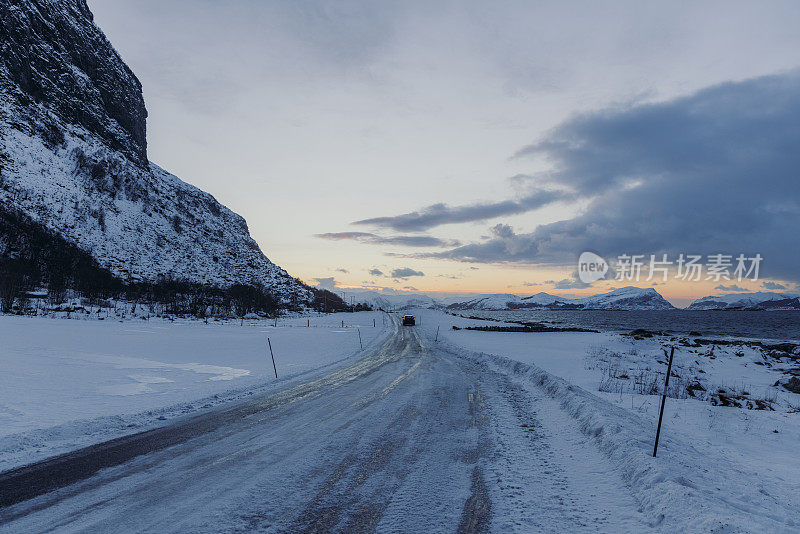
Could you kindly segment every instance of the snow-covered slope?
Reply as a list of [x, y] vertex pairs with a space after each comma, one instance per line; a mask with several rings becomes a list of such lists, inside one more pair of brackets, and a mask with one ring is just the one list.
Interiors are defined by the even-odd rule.
[[585, 309], [606, 309], [629, 310], [641, 310], [645, 309], [652, 310], [674, 309], [674, 307], [667, 301], [653, 288], [640, 288], [628, 286], [628, 287], [620, 288], [604, 294], [576, 299], [571, 299], [569, 302], [577, 304], [583, 304]]
[[90, 254], [99, 264], [124, 281], [155, 281], [166, 278], [222, 287], [238, 284], [262, 284], [284, 300], [309, 300], [310, 290], [267, 258], [249, 234], [245, 220], [203, 192], [147, 161], [145, 139], [146, 113], [139, 82], [94, 23], [85, 1], [34, 0], [23, 3], [0, 0], [0, 204], [16, 209]]
[[367, 304], [376, 309], [381, 309], [388, 310], [410, 308], [434, 308], [439, 305], [434, 299], [424, 294], [399, 292], [393, 293], [387, 293], [375, 291], [359, 291], [347, 290], [347, 293], [354, 297], [354, 302]]
[[521, 302], [522, 298], [516, 295], [510, 294], [493, 294], [471, 299], [463, 302], [451, 304], [448, 308], [454, 309], [487, 310], [497, 310], [508, 309]]
[[451, 309], [473, 310], [501, 310], [527, 308], [566, 309], [653, 310], [675, 309], [672, 305], [667, 301], [653, 288], [624, 287], [602, 294], [579, 298], [567, 298], [551, 295], [543, 292], [527, 297], [520, 297], [516, 295], [508, 294], [489, 295], [485, 297], [473, 299], [447, 306]]
[[547, 305], [565, 301], [566, 299], [549, 294], [544, 292], [542, 292], [523, 298], [520, 300], [526, 304], [539, 305]]
[[800, 301], [797, 294], [768, 292], [747, 292], [745, 293], [736, 293], [717, 296], [707, 296], [693, 301], [688, 308], [694, 310], [723, 309], [742, 309], [746, 308], [761, 309], [800, 309]]
[[[199, 409], [207, 402], [215, 405], [227, 398], [252, 395], [252, 388], [273, 387], [344, 359], [360, 351], [358, 326], [365, 350], [392, 333], [392, 322], [382, 320], [381, 312], [357, 312], [345, 316], [345, 328], [340, 328], [341, 314], [306, 317], [282, 317], [275, 326], [266, 327], [262, 321], [212, 322], [178, 320], [171, 322], [154, 318], [148, 321], [67, 321], [53, 318], [0, 316], [0, 337], [3, 341], [0, 393], [3, 423], [0, 427], [0, 471], [158, 424], [158, 416], [168, 418]], [[274, 382], [272, 362], [264, 358], [265, 327], [276, 353], [276, 368], [281, 380]]]

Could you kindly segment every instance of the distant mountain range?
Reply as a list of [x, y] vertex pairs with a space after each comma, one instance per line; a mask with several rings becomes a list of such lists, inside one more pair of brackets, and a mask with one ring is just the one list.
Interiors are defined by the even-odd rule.
[[653, 288], [624, 287], [602, 294], [578, 298], [567, 298], [556, 296], [541, 292], [531, 296], [524, 297], [508, 294], [487, 295], [487, 296], [449, 305], [447, 309], [468, 310], [502, 310], [525, 309], [573, 309], [596, 310], [667, 310], [675, 308]]
[[[437, 308], [452, 310], [517, 310], [522, 309], [545, 310], [672, 310], [677, 309], [652, 288], [623, 287], [606, 293], [578, 298], [570, 298], [553, 295], [543, 292], [528, 296], [520, 296], [512, 294], [488, 294], [459, 299], [453, 297], [437, 298], [420, 293], [365, 291], [349, 290], [355, 302], [360, 302], [384, 309]], [[800, 296], [796, 294], [767, 292], [753, 292], [714, 296], [708, 296], [695, 300], [686, 310], [785, 310], [800, 309]]]
[[497, 294], [474, 296], [463, 301], [449, 297], [445, 299], [438, 299], [422, 293], [384, 293], [375, 291], [357, 292], [349, 291], [355, 301], [369, 304], [377, 308], [389, 309], [418, 308], [442, 308], [452, 310], [503, 310], [526, 309], [546, 309], [565, 310], [570, 309], [603, 310], [657, 310], [674, 309], [674, 307], [652, 288], [625, 287], [603, 294], [578, 298], [568, 298], [542, 293], [524, 297], [512, 294]]
[[800, 309], [800, 296], [796, 294], [767, 292], [748, 292], [744, 293], [736, 293], [719, 296], [707, 296], [693, 301], [687, 309], [694, 310], [783, 310]]
[[345, 298], [349, 301], [351, 296], [355, 303], [360, 303], [369, 305], [376, 309], [380, 309], [389, 310], [407, 308], [436, 308], [441, 307], [441, 303], [425, 294], [404, 292], [390, 293], [385, 293], [372, 290], [347, 290]]

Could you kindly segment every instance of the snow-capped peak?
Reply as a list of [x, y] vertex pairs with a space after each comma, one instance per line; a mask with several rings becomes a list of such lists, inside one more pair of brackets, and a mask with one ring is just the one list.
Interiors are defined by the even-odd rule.
[[798, 301], [799, 294], [792, 293], [759, 291], [755, 292], [729, 293], [729, 294], [703, 297], [692, 302], [688, 309], [698, 310], [707, 309], [732, 309], [755, 308], [769, 308], [792, 309], [800, 308]]
[[576, 298], [561, 297], [542, 292], [526, 297], [508, 294], [489, 295], [450, 305], [451, 309], [472, 309], [495, 310], [529, 308], [533, 309], [537, 308], [606, 309], [636, 310], [641, 309], [673, 309], [674, 307], [667, 301], [653, 288], [640, 288], [629, 286], [598, 295]]

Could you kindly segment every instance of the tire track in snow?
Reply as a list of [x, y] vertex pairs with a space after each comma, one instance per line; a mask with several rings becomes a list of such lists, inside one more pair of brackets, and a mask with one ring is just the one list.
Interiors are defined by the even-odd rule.
[[624, 531], [648, 532], [652, 529], [645, 522], [631, 493], [595, 446], [580, 432], [575, 423], [555, 402], [536, 386], [490, 369], [486, 365], [452, 354], [457, 359], [481, 376], [482, 411], [486, 420], [483, 439], [488, 443], [488, 451], [480, 461], [493, 507], [491, 527], [492, 532], [615, 532]]
[[438, 347], [424, 348], [415, 329], [401, 329], [374, 354], [347, 368], [274, 397], [256, 400], [213, 430], [161, 450], [145, 454], [72, 485], [0, 511], [0, 532], [94, 531], [113, 532], [375, 532], [577, 532], [646, 531], [628, 491], [594, 447], [556, 403], [534, 385]]
[[74, 531], [131, 532], [240, 532], [256, 530], [268, 532], [313, 531], [404, 531], [453, 532], [465, 514], [465, 504], [474, 492], [478, 434], [468, 396], [475, 391], [475, 381], [458, 366], [421, 347], [415, 329], [399, 331], [380, 351], [356, 365], [357, 369], [299, 389], [289, 402], [267, 403], [259, 399], [236, 418], [187, 441], [136, 458], [67, 487], [0, 511], [0, 531], [19, 532]]
[[373, 354], [346, 367], [307, 383], [251, 400], [231, 408], [226, 408], [198, 415], [164, 426], [100, 443], [25, 466], [0, 473], [0, 511], [5, 508], [87, 478], [102, 469], [116, 466], [139, 456], [180, 444], [204, 434], [220, 430], [226, 426], [243, 418], [276, 409], [286, 404], [296, 402], [319, 395], [325, 389], [338, 387], [370, 374], [388, 362], [397, 358], [402, 351], [402, 340], [395, 335], [382, 344]]

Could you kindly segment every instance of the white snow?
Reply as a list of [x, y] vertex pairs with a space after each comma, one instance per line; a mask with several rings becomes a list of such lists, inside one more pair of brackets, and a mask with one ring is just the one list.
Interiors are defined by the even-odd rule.
[[525, 387], [543, 387], [594, 441], [631, 488], [643, 509], [658, 523], [684, 528], [691, 532], [794, 532], [800, 529], [800, 468], [796, 453], [800, 435], [800, 421], [791, 406], [800, 406], [800, 396], [770, 387], [772, 381], [782, 376], [778, 364], [774, 370], [754, 363], [760, 359], [755, 351], [734, 354], [735, 349], [716, 348], [713, 358], [700, 355], [710, 347], [696, 349], [679, 346], [675, 358], [676, 372], [702, 367], [707, 386], [714, 384], [741, 391], [747, 389], [753, 398], [774, 394], [776, 411], [750, 410], [733, 407], [713, 406], [708, 400], [668, 398], [658, 459], [651, 456], [661, 395], [641, 395], [620, 387], [620, 392], [598, 392], [608, 368], [596, 356], [606, 350], [623, 355], [615, 365], [645, 370], [649, 364], [654, 372], [660, 368], [659, 384], [663, 380], [664, 366], [653, 360], [665, 360], [659, 339], [635, 340], [611, 333], [516, 333], [452, 330], [450, 326], [495, 325], [500, 323], [460, 318], [428, 310], [416, 312], [423, 317], [421, 328], [431, 344], [439, 326], [438, 345], [447, 350], [470, 357], [496, 371], [508, 374]]
[[[480, 466], [492, 505], [493, 531], [553, 530], [556, 524], [570, 531], [593, 531], [792, 532], [800, 528], [800, 469], [795, 447], [800, 439], [796, 395], [773, 387], [770, 383], [792, 364], [793, 358], [764, 358], [759, 349], [738, 345], [677, 345], [673, 382], [689, 377], [700, 380], [709, 394], [700, 398], [668, 398], [658, 459], [651, 456], [660, 398], [632, 376], [663, 380], [663, 344], [679, 341], [661, 337], [638, 339], [611, 333], [516, 333], [452, 330], [451, 326], [496, 325], [501, 323], [455, 317], [436, 310], [418, 309], [418, 326], [413, 328], [432, 352], [416, 363], [413, 353], [386, 365], [367, 380], [336, 391], [337, 400], [320, 399], [311, 414], [296, 406], [282, 425], [305, 433], [309, 450], [349, 451], [356, 436], [363, 436], [352, 459], [335, 455], [316, 458], [306, 467], [316, 473], [323, 465], [342, 465], [341, 472], [362, 480], [348, 462], [361, 461], [375, 493], [401, 496], [386, 509], [384, 519], [396, 527], [407, 519], [403, 506], [417, 506], [415, 513], [428, 518], [449, 511], [436, 525], [453, 524], [453, 503], [463, 502], [469, 464], [451, 463], [454, 449]], [[118, 435], [148, 428], [174, 416], [311, 378], [361, 354], [357, 336], [360, 329], [366, 352], [391, 332], [379, 311], [281, 319], [277, 327], [261, 321], [219, 323], [150, 321], [84, 321], [0, 316], [0, 335], [8, 342], [0, 353], [5, 372], [0, 379], [2, 469]], [[253, 439], [287, 448], [281, 461], [294, 466], [290, 440], [274, 428], [270, 438], [254, 427], [233, 440], [244, 451], [262, 451]], [[756, 399], [767, 399], [776, 412], [711, 405], [712, 393], [721, 388]], [[449, 480], [454, 488], [429, 506], [411, 495], [431, 489], [423, 474]], [[407, 424], [415, 433], [408, 460], [393, 460], [387, 473], [374, 466], [386, 451], [404, 450]], [[254, 465], [267, 470], [271, 461], [251, 453], [243, 464], [224, 456], [227, 467], [241, 474]], [[382, 421], [352, 413], [337, 420], [330, 407], [363, 405]], [[310, 433], [321, 414], [335, 437], [331, 443]], [[284, 497], [303, 504], [314, 496], [308, 492], [292, 496], [291, 488], [305, 488], [302, 477], [293, 480]], [[275, 381], [265, 345], [267, 335], [272, 340], [281, 379]], [[484, 445], [490, 454], [484, 458], [466, 446], [476, 440]], [[393, 474], [412, 467], [412, 474], [396, 488]], [[395, 442], [378, 430], [387, 420]], [[476, 418], [464, 433], [461, 419], [470, 416]], [[347, 431], [350, 418], [359, 425], [357, 431]], [[328, 504], [312, 501], [313, 511]], [[402, 390], [399, 400], [388, 393]], [[238, 478], [221, 478], [228, 485]]]
[[[252, 393], [253, 388], [276, 387], [308, 377], [310, 372], [328, 367], [360, 352], [359, 331], [365, 348], [373, 347], [391, 331], [382, 312], [358, 312], [306, 317], [279, 318], [277, 328], [271, 320], [218, 322], [149, 320], [109, 321], [84, 321], [35, 317], [0, 316], [0, 368], [0, 470], [76, 447], [134, 431], [187, 412]], [[279, 379], [275, 380], [266, 337], [272, 342]]]
[[487, 526], [491, 532], [647, 532], [651, 530], [633, 495], [599, 449], [540, 387], [516, 388], [514, 376], [488, 372], [468, 359], [422, 348], [417, 329], [408, 327], [363, 361], [335, 373], [335, 388], [317, 384], [281, 406], [230, 422], [221, 429], [99, 472], [90, 479], [14, 506], [7, 527], [16, 532], [37, 532], [49, 529], [107, 531], [212, 532], [228, 531], [321, 532], [475, 532]]
[[[32, 218], [92, 255], [101, 265], [123, 280], [157, 281], [161, 276], [224, 287], [234, 284], [262, 284], [286, 300], [309, 300], [309, 291], [265, 256], [250, 235], [245, 219], [216, 201], [214, 197], [186, 183], [154, 164], [145, 169], [136, 166], [119, 153], [108, 149], [93, 135], [77, 126], [64, 125], [65, 141], [62, 146], [52, 150], [40, 138], [4, 124], [0, 121], [4, 133], [3, 150], [8, 158], [0, 191], [0, 201], [19, 208]], [[104, 170], [95, 176], [87, 167]]]

